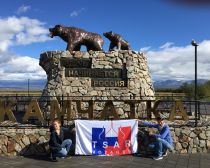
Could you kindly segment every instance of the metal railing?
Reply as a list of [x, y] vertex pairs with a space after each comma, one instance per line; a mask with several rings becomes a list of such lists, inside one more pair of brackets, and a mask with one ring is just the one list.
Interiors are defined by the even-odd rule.
[[[48, 126], [50, 122], [49, 113], [49, 108], [51, 100], [57, 99], [61, 108], [62, 108], [65, 100], [71, 100], [74, 105], [73, 110], [75, 114], [72, 120], [80, 118], [87, 119], [84, 114], [78, 114], [75, 103], [79, 100], [83, 103], [83, 107], [85, 110], [88, 106], [87, 101], [92, 100], [97, 104], [105, 104], [107, 100], [112, 100], [114, 104], [118, 109], [120, 104], [120, 108], [125, 108], [123, 114], [120, 114], [120, 118], [125, 118], [129, 119], [130, 117], [129, 107], [125, 106], [125, 101], [132, 101], [137, 102], [134, 107], [139, 119], [148, 119], [148, 114], [157, 99], [160, 101], [156, 110], [160, 114], [166, 118], [168, 117], [172, 108], [173, 104], [176, 100], [180, 100], [182, 102], [191, 122], [193, 122], [197, 125], [198, 121], [202, 119], [210, 116], [210, 102], [206, 101], [195, 101], [187, 100], [185, 96], [165, 96], [153, 97], [123, 96], [65, 96], [41, 96], [43, 97], [30, 95], [28, 96], [21, 96], [18, 95], [14, 96], [0, 96], [0, 101], [4, 101], [5, 106], [11, 102], [15, 102], [11, 109], [18, 123], [23, 125], [22, 119], [29, 104], [33, 99], [38, 101], [45, 120], [46, 121], [44, 124], [39, 122], [34, 118], [30, 118], [27, 124], [35, 125]], [[95, 119], [99, 119], [102, 111], [103, 107], [101, 109], [97, 108], [93, 110]], [[197, 109], [198, 107], [197, 114], [195, 114], [195, 103], [198, 103]], [[66, 120], [65, 116], [61, 119]], [[5, 116], [5, 120], [7, 120], [7, 116]], [[152, 106], [148, 106], [149, 103]], [[0, 126], [3, 126], [0, 122]]]

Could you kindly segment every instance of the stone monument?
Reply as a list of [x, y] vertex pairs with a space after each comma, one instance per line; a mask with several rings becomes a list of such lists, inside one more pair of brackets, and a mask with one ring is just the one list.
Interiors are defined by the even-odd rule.
[[[65, 27], [57, 24], [55, 27], [49, 29], [51, 37], [57, 35], [67, 42], [67, 51], [50, 51], [42, 53], [40, 57], [40, 65], [46, 72], [48, 81], [43, 91], [42, 96], [47, 97], [51, 99], [61, 97], [70, 99], [85, 100], [107, 100], [116, 101], [113, 105], [115, 106], [117, 114], [121, 117], [126, 117], [126, 112], [130, 108], [127, 104], [119, 101], [134, 100], [154, 100], [154, 90], [147, 63], [146, 57], [143, 53], [130, 50], [130, 44], [126, 41], [118, 34], [111, 32], [104, 33], [105, 36], [111, 40], [111, 46], [110, 50], [116, 46], [118, 50], [114, 50], [107, 52], [102, 51], [103, 40], [99, 34], [87, 32], [81, 29], [72, 27]], [[102, 111], [105, 102], [96, 102], [94, 105], [94, 112]], [[137, 112], [140, 113], [145, 103], [140, 103], [137, 108]], [[87, 52], [79, 51], [81, 45], [85, 45], [87, 48]], [[72, 105], [73, 111], [77, 111], [76, 105]], [[82, 107], [87, 107], [84, 102]], [[75, 118], [79, 117], [75, 112]]]
[[[95, 51], [84, 52], [78, 51], [73, 52], [65, 51], [51, 51], [40, 54], [40, 66], [46, 71], [48, 78], [47, 83], [43, 91], [43, 96], [70, 96], [70, 99], [75, 97], [82, 100], [92, 100], [96, 99], [105, 100], [122, 100], [135, 99], [154, 100], [154, 89], [147, 64], [147, 60], [144, 54], [142, 53], [129, 50], [120, 50], [118, 51], [109, 51], [111, 52]], [[123, 115], [128, 108], [116, 102], [117, 111], [119, 115]], [[102, 110], [102, 105], [96, 105], [96, 110]]]

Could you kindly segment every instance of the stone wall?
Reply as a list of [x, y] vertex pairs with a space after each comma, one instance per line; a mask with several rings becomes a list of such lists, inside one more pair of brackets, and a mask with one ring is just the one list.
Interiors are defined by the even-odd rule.
[[38, 129], [39, 128], [18, 128], [20, 129], [2, 127], [1, 129], [0, 127], [0, 155], [14, 156], [19, 155], [41, 155], [46, 154], [49, 148], [48, 141], [50, 136], [49, 129], [42, 128]]
[[[56, 97], [61, 96], [70, 96], [70, 100], [73, 96], [73, 98], [79, 99], [79, 98], [87, 100], [96, 98], [100, 100], [126, 100], [136, 98], [134, 99], [154, 100], [154, 90], [148, 67], [146, 57], [143, 53], [129, 50], [122, 51], [110, 51], [112, 52], [94, 51], [85, 52], [77, 51], [73, 52], [65, 51], [51, 51], [40, 54], [40, 66], [46, 71], [48, 78], [47, 83], [43, 91], [42, 96], [50, 96]], [[105, 69], [121, 69], [125, 67], [127, 75], [126, 74], [127, 83], [127, 87], [93, 87], [91, 84], [91, 77], [69, 77], [65, 76], [65, 67], [62, 65], [61, 60], [63, 58], [71, 58], [92, 59], [91, 70], [96, 68], [104, 70]], [[129, 111], [128, 106], [118, 103], [115, 106], [119, 115], [123, 115], [126, 110]], [[102, 110], [105, 104], [99, 103], [95, 105], [95, 110], [98, 111]], [[137, 113], [141, 111], [141, 107], [137, 108]], [[77, 111], [76, 110], [73, 105], [73, 110]], [[46, 97], [44, 98], [46, 101]]]
[[[210, 126], [201, 127], [197, 127], [177, 126], [170, 126], [170, 129], [174, 144], [174, 148], [177, 153], [205, 153], [210, 152]], [[146, 146], [154, 139], [149, 138], [149, 132], [151, 132], [155, 133], [157, 130], [153, 128], [148, 128], [142, 127], [140, 128], [139, 129], [139, 138], [141, 142], [142, 143], [139, 143], [140, 152], [144, 152], [143, 153], [147, 151]]]
[[[1, 127], [0, 130], [0, 155], [12, 156], [21, 155], [46, 155], [49, 151], [48, 141], [50, 136], [49, 129], [47, 128], [5, 128]], [[172, 127], [170, 128], [174, 142], [175, 150], [178, 153], [203, 153], [210, 152], [210, 126], [206, 127], [198, 127], [194, 128], [190, 127], [186, 127], [182, 126], [184, 127], [174, 128]], [[139, 130], [139, 153], [148, 153], [146, 146], [150, 143], [152, 139], [148, 137], [148, 132], [156, 130], [150, 128], [140, 127]], [[73, 138], [72, 137], [74, 143], [74, 136]]]

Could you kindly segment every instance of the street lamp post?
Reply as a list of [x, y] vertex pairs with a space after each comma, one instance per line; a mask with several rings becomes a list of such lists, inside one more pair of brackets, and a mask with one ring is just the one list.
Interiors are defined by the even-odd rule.
[[28, 98], [30, 94], [30, 79], [28, 79]]
[[197, 47], [198, 45], [195, 40], [192, 40], [191, 44], [195, 47], [195, 79], [194, 83], [195, 81], [194, 86], [195, 84], [194, 94], [195, 108], [195, 126], [197, 126], [197, 116], [198, 118], [197, 113]]

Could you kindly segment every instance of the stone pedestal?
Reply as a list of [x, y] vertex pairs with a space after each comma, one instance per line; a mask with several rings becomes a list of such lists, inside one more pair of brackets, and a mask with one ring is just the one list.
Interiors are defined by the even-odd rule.
[[[28, 155], [45, 155], [49, 152], [49, 148], [48, 143], [50, 136], [49, 128], [29, 128], [31, 127], [25, 128], [12, 128], [0, 127], [0, 156], [5, 156]], [[200, 127], [190, 127], [182, 126], [174, 128], [173, 126], [170, 126], [171, 136], [172, 134], [174, 150], [178, 153], [205, 153], [210, 152], [210, 126]], [[154, 132], [158, 130], [151, 130], [151, 128], [139, 127], [139, 132], [138, 136], [139, 144], [139, 151], [137, 152], [144, 154], [148, 154], [148, 145], [151, 140], [151, 137], [148, 137], [150, 131]], [[75, 144], [75, 135], [74, 130], [71, 130], [68, 135], [68, 138], [71, 138]]]
[[[70, 53], [69, 51], [51, 51], [40, 54], [40, 66], [47, 72], [48, 80], [43, 92], [42, 96], [69, 96], [70, 99], [89, 100], [126, 100], [130, 99], [141, 100], [154, 100], [154, 90], [147, 63], [147, 59], [143, 53], [129, 50], [125, 50], [121, 51], [110, 51], [112, 52], [95, 51], [83, 52], [79, 51]], [[118, 111], [120, 112], [126, 111], [127, 107], [120, 106], [120, 102], [116, 102], [118, 107]], [[96, 105], [96, 110], [101, 110], [100, 105]]]

